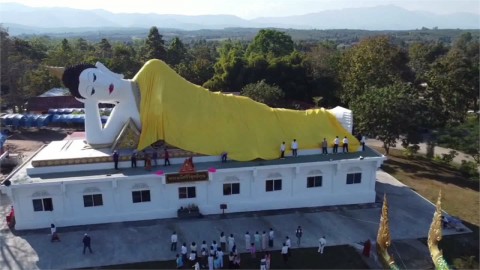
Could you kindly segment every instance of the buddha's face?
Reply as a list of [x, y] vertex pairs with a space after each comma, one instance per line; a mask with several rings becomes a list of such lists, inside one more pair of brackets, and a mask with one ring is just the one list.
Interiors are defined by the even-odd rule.
[[117, 74], [112, 72], [102, 65], [97, 64], [97, 68], [89, 68], [82, 71], [79, 77], [79, 94], [87, 100], [94, 100], [99, 102], [112, 103], [117, 103], [122, 101], [125, 91], [121, 91], [125, 84], [125, 80], [121, 79], [123, 75]]

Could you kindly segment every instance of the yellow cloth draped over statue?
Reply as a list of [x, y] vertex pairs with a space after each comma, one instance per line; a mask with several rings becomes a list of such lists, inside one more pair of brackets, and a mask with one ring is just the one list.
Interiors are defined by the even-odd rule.
[[140, 90], [141, 99], [140, 104], [140, 112], [142, 127], [138, 150], [144, 149], [159, 140], [163, 140], [170, 145], [193, 152], [206, 155], [219, 155], [223, 152], [227, 152], [230, 159], [241, 161], [246, 161], [258, 158], [267, 160], [280, 158], [280, 145], [284, 140], [288, 148], [293, 139], [297, 140], [300, 149], [319, 149], [321, 141], [326, 137], [330, 147], [335, 136], [339, 136], [340, 142], [345, 135], [349, 139], [349, 151], [356, 151], [359, 146], [358, 140], [350, 134], [337, 120], [334, 115], [323, 109], [317, 109], [302, 111], [276, 108], [272, 108], [246, 97], [229, 95], [218, 92], [213, 92], [189, 82], [179, 75], [166, 64], [159, 60], [149, 60], [133, 78]]

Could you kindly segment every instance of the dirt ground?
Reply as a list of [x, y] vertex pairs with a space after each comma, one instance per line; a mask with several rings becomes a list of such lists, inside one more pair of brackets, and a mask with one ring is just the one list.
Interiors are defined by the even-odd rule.
[[[22, 161], [34, 154], [42, 145], [47, 144], [52, 141], [58, 140], [62, 140], [69, 135], [72, 131], [64, 129], [56, 128], [51, 128], [47, 129], [39, 129], [17, 130], [7, 138], [4, 148], [9, 150], [13, 154], [20, 154], [22, 157]], [[0, 171], [0, 180], [4, 178], [14, 168], [7, 167], [3, 167]]]
[[25, 130], [17, 131], [10, 135], [7, 140], [5, 146], [13, 153], [21, 153], [25, 155], [29, 152], [34, 152], [39, 149], [42, 145], [47, 144], [52, 141], [59, 140], [63, 140], [71, 132], [63, 129], [31, 129]]

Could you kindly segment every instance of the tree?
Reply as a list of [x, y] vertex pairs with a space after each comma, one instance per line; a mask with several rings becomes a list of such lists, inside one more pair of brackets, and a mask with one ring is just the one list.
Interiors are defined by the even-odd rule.
[[428, 86], [439, 98], [438, 105], [442, 107], [443, 112], [449, 122], [464, 122], [468, 109], [472, 109], [478, 112], [479, 88], [479, 52], [480, 48], [478, 40], [473, 40], [470, 33], [465, 33], [455, 43], [448, 53], [433, 64], [432, 68], [427, 75], [428, 79]]
[[229, 40], [223, 43], [219, 49], [219, 58], [217, 62], [214, 66], [215, 72], [213, 78], [208, 81], [203, 85], [204, 87], [212, 90], [236, 92], [241, 90], [244, 85], [246, 85], [244, 78], [246, 71], [246, 62], [244, 56], [244, 50], [241, 44], [237, 42], [233, 42]]
[[352, 100], [361, 95], [369, 89], [386, 87], [397, 81], [407, 82], [412, 81], [413, 77], [411, 72], [407, 65], [408, 61], [407, 54], [399, 47], [393, 44], [388, 36], [378, 36], [365, 39], [344, 54], [341, 59], [339, 73], [341, 81], [342, 87], [341, 99], [345, 104], [350, 105]]
[[354, 113], [356, 129], [361, 133], [377, 138], [383, 142], [383, 147], [388, 155], [391, 146], [395, 146], [397, 140], [403, 135], [409, 132], [413, 129], [418, 129], [420, 122], [416, 120], [422, 115], [422, 106], [416, 92], [406, 83], [396, 82], [392, 85], [380, 88], [374, 87], [369, 89], [359, 96], [351, 103], [351, 107]]
[[114, 46], [113, 51], [113, 56], [110, 62], [110, 69], [118, 73], [124, 74], [126, 78], [131, 78], [137, 73], [141, 66], [139, 62], [135, 58], [135, 51], [132, 46], [126, 45], [128, 44], [123, 44], [119, 43]]
[[253, 54], [257, 54], [267, 57], [265, 56], [279, 57], [288, 55], [292, 53], [294, 49], [294, 44], [292, 38], [288, 35], [282, 32], [276, 30], [268, 29], [261, 29], [258, 33], [248, 47], [246, 52], [246, 56], [248, 57]]
[[324, 42], [310, 49], [306, 54], [306, 58], [305, 58], [308, 76], [312, 78], [311, 96], [316, 97], [322, 97], [322, 103], [326, 106], [333, 107], [339, 103], [339, 97], [341, 89], [341, 85], [338, 76], [338, 72], [340, 57], [340, 52], [336, 49], [336, 45], [330, 42]]
[[169, 47], [167, 51], [167, 63], [170, 65], [174, 66], [180, 64], [187, 56], [187, 51], [182, 41], [177, 37], [175, 37], [171, 42]]
[[244, 87], [241, 92], [241, 95], [249, 97], [254, 100], [268, 105], [271, 107], [281, 107], [283, 104], [284, 94], [282, 90], [278, 86], [274, 85], [270, 85], [265, 82], [265, 79], [256, 83], [249, 84]]
[[144, 46], [142, 50], [142, 55], [141, 60], [146, 61], [150, 60], [151, 59], [158, 59], [166, 61], [167, 55], [164, 45], [164, 41], [162, 35], [160, 35], [158, 28], [154, 26], [150, 28], [149, 33], [145, 42]]

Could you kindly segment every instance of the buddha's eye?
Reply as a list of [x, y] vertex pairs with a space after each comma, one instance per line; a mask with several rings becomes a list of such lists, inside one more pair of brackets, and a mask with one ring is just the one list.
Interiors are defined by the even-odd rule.
[[95, 76], [97, 75], [93, 74], [93, 82], [95, 82], [97, 77]]
[[92, 86], [91, 95], [94, 95], [95, 91], [95, 90]]

